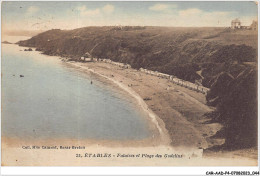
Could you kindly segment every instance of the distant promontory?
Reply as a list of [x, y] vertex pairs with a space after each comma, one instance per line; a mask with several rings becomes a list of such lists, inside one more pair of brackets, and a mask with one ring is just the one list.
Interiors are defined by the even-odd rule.
[[6, 41], [1, 42], [4, 44], [11, 44], [13, 43]]

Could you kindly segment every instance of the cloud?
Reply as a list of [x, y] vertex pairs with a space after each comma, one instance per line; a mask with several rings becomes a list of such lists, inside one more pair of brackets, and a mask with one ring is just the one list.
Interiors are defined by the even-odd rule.
[[92, 9], [88, 9], [85, 5], [78, 7], [77, 8], [77, 9], [82, 17], [91, 16], [91, 17], [96, 16], [103, 14], [109, 14], [113, 13], [114, 9], [115, 9], [113, 5], [108, 4], [100, 8]]
[[100, 9], [99, 8], [91, 10], [90, 9], [86, 9], [88, 8], [84, 5], [85, 6], [81, 6], [77, 8], [79, 11], [81, 16], [95, 16], [100, 14]]
[[166, 11], [172, 8], [176, 8], [178, 6], [176, 5], [175, 5], [171, 4], [173, 5], [161, 4], [156, 4], [154, 5], [149, 7], [149, 10], [156, 11]]
[[27, 9], [26, 14], [29, 15], [33, 14], [39, 11], [39, 8], [35, 6], [31, 6]]
[[[178, 9], [177, 5], [171, 5], [160, 3], [149, 7], [149, 10], [160, 12], [168, 12], [166, 13], [162, 13], [158, 15], [152, 19], [150, 19], [150, 23], [154, 25], [163, 26], [170, 26], [197, 27], [204, 26], [202, 27], [211, 26], [221, 27], [224, 26], [230, 26], [230, 24], [231, 20], [240, 16], [242, 16], [241, 15], [234, 11], [205, 11], [201, 9], [197, 8]], [[247, 19], [243, 19], [243, 24], [249, 24], [252, 18], [251, 17]]]
[[[133, 13], [126, 13], [122, 10], [117, 12], [121, 15], [113, 15], [120, 6], [108, 2], [97, 7], [88, 6], [87, 4], [80, 5], [76, 3], [74, 7], [67, 8], [63, 8], [68, 11], [61, 11], [59, 12], [65, 15], [59, 16], [55, 16], [57, 12], [50, 12], [49, 15], [55, 17], [49, 22], [41, 23], [45, 20], [38, 21], [40, 20], [35, 16], [40, 15], [43, 8], [37, 5], [25, 9], [25, 13], [36, 15], [29, 15], [36, 17], [28, 19], [29, 16], [24, 15], [19, 19], [15, 16], [12, 20], [8, 20], [4, 17], [2, 25], [4, 29], [16, 29], [19, 25], [19, 29], [27, 29], [36, 30], [41, 29], [43, 30], [55, 28], [68, 29], [73, 29], [88, 26], [108, 26], [120, 24], [121, 25], [130, 25], [137, 26], [135, 25], [148, 26], [164, 26], [187, 27], [221, 27], [230, 26], [231, 21], [236, 18], [240, 19], [243, 25], [250, 25], [254, 19], [257, 19], [257, 13], [254, 15], [244, 15], [237, 11], [209, 10], [204, 10], [198, 7], [181, 8], [175, 4], [169, 4], [165, 2], [159, 3], [155, 3], [147, 7], [146, 5], [145, 13], [141, 14], [130, 11]], [[39, 22], [40, 24], [34, 25]]]
[[108, 4], [106, 5], [101, 9], [104, 11], [104, 12], [109, 14], [113, 12], [114, 10], [114, 6], [109, 4]]
[[187, 16], [198, 15], [202, 13], [203, 12], [199, 9], [195, 8], [192, 8], [188, 9], [179, 11], [179, 15], [182, 16]]
[[204, 11], [200, 9], [196, 8], [191, 8], [187, 9], [178, 11], [177, 15], [174, 18], [173, 26], [178, 26], [197, 27], [206, 27], [213, 26], [217, 27], [230, 26], [230, 24], [231, 20], [235, 18], [238, 14], [235, 13], [231, 11], [228, 12], [224, 11], [214, 11], [208, 12], [210, 11]]

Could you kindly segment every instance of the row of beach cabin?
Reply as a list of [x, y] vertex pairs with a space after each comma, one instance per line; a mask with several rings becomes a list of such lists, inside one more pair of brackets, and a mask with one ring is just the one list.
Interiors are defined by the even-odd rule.
[[[172, 82], [175, 84], [188, 88], [188, 89], [203, 93], [204, 94], [208, 94], [206, 93], [210, 90], [209, 89], [200, 85], [195, 84], [178, 78], [176, 76], [170, 75], [163, 73], [157, 72], [159, 71], [154, 71], [142, 68], [141, 68], [138, 70], [147, 74], [170, 80]], [[123, 63], [117, 62], [115, 62], [109, 59], [93, 58], [81, 57], [81, 61], [88, 62], [103, 62], [118, 66], [119, 67], [126, 69], [132, 68], [131, 67], [131, 65]]]
[[115, 65], [119, 67], [127, 69], [132, 67], [131, 66], [131, 65], [123, 63], [117, 62], [115, 62], [109, 59], [93, 58], [81, 57], [81, 61], [88, 62], [102, 62], [109, 63], [113, 65]]
[[117, 62], [115, 62], [109, 59], [102, 59], [100, 60], [106, 63], [109, 63], [113, 65], [115, 65], [119, 67], [127, 69], [131, 68], [131, 65], [123, 63]]
[[188, 88], [188, 89], [203, 93], [204, 94], [208, 94], [206, 93], [210, 90], [209, 89], [200, 85], [195, 84], [178, 78], [176, 76], [170, 75], [163, 73], [157, 72], [159, 71], [154, 71], [142, 68], [138, 69], [142, 72], [146, 73], [147, 74], [159, 77], [164, 78], [169, 80], [175, 84]]

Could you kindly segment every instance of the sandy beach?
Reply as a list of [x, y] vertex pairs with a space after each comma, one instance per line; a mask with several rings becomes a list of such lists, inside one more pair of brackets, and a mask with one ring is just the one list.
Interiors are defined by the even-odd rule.
[[[215, 140], [217, 141], [208, 140], [208, 137], [212, 136], [221, 128], [221, 124], [204, 124], [202, 123], [208, 120], [203, 114], [214, 110], [205, 105], [206, 103], [205, 95], [174, 84], [166, 79], [161, 78], [143, 73], [134, 69], [124, 69], [114, 65], [100, 62], [90, 62], [86, 63], [74, 62], [67, 63], [82, 71], [95, 73], [97, 75], [114, 83], [114, 84], [133, 96], [134, 98], [138, 100], [139, 105], [143, 110], [147, 110], [150, 115], [151, 120], [157, 128], [161, 136], [165, 136], [164, 141], [169, 142], [166, 137], [170, 137], [170, 146], [185, 146], [205, 149], [214, 145], [219, 144], [224, 141]], [[149, 98], [151, 100], [144, 101], [145, 98]]]

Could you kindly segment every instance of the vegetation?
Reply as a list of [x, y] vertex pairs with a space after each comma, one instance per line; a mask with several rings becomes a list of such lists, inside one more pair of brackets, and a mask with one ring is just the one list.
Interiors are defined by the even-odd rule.
[[209, 104], [217, 107], [216, 111], [213, 113], [214, 121], [221, 123], [225, 126], [215, 137], [225, 137], [226, 141], [222, 147], [229, 149], [245, 148], [250, 147], [257, 146], [257, 124], [258, 120], [257, 111], [257, 73], [256, 69], [252, 68], [248, 68], [240, 73], [236, 78], [232, 77], [232, 75], [226, 73], [222, 73], [216, 77], [215, 81], [212, 85], [211, 89], [207, 96]]
[[[61, 30], [55, 29], [40, 34], [26, 41], [20, 41], [19, 44], [23, 46], [35, 47], [40, 50], [49, 55], [58, 55], [72, 57], [76, 60], [88, 51], [93, 57], [104, 58], [109, 58], [114, 61], [122, 62], [130, 64], [134, 68], [139, 68], [141, 67], [176, 75], [178, 77], [193, 82], [201, 77], [196, 72], [202, 68], [206, 79], [203, 84], [208, 87], [208, 81], [222, 71], [222, 68], [212, 70], [212, 66], [215, 67], [222, 63], [230, 63], [255, 62], [257, 55], [257, 42], [255, 42], [257, 34], [256, 32], [245, 31], [246, 35], [240, 34], [241, 32], [223, 28], [180, 28], [158, 27], [128, 27], [89, 27], [72, 30]], [[234, 36], [235, 40], [232, 44], [229, 36]], [[255, 39], [249, 41], [252, 37]], [[212, 63], [207, 65], [206, 63]]]

